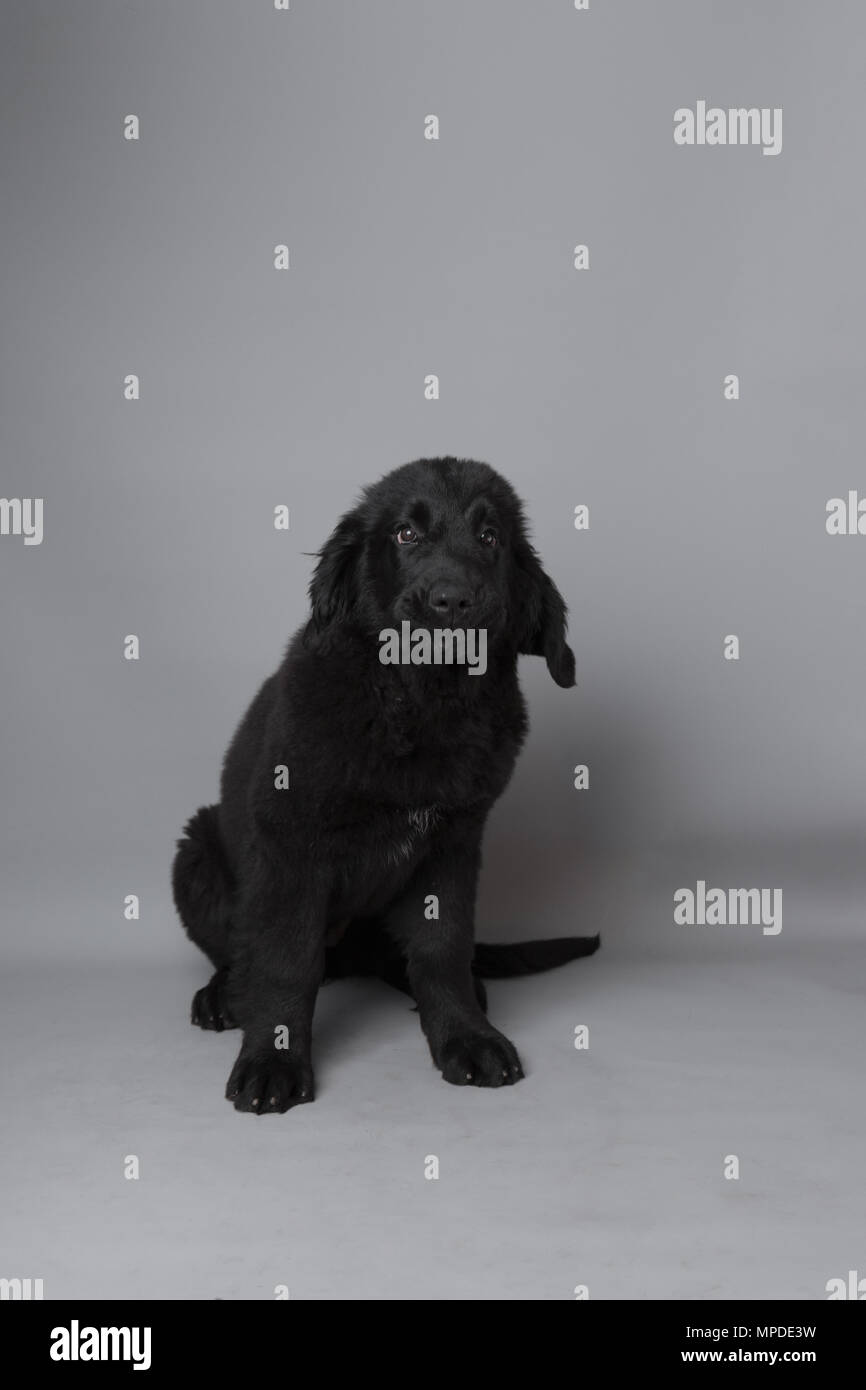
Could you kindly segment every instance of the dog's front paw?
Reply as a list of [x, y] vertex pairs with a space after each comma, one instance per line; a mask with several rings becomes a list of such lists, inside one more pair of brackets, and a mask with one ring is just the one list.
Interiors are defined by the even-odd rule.
[[442, 1048], [438, 1059], [443, 1078], [451, 1084], [495, 1087], [516, 1084], [524, 1075], [516, 1050], [509, 1040], [498, 1032], [464, 1034], [450, 1038]]
[[282, 1057], [278, 1054], [248, 1053], [242, 1049], [231, 1073], [226, 1089], [226, 1099], [232, 1102], [237, 1110], [254, 1114], [283, 1113], [297, 1105], [312, 1102], [314, 1098], [314, 1081], [312, 1067], [308, 1061]]

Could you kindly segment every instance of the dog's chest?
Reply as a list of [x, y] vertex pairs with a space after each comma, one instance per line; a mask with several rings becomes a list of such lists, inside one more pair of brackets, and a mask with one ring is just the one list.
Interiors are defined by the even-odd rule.
[[437, 805], [412, 808], [407, 813], [401, 813], [401, 824], [397, 836], [392, 842], [389, 848], [389, 857], [395, 863], [399, 863], [408, 858], [418, 849], [420, 843], [435, 828], [441, 816], [441, 810]]
[[440, 808], [434, 805], [408, 810], [408, 822], [411, 831], [426, 835], [434, 828], [440, 817]]

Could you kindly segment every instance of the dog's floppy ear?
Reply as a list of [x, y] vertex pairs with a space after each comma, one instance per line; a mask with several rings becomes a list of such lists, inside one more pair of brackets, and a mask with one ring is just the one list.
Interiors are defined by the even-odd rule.
[[315, 632], [320, 632], [330, 624], [347, 616], [357, 597], [357, 569], [361, 554], [363, 541], [362, 527], [356, 512], [350, 512], [342, 518], [320, 552], [309, 589], [312, 611], [311, 624]]
[[515, 615], [517, 647], [519, 653], [543, 656], [553, 679], [561, 687], [568, 688], [575, 685], [575, 656], [566, 641], [567, 609], [564, 600], [553, 582], [545, 572], [535, 551], [522, 534], [515, 544], [514, 554], [516, 574], [516, 611]]

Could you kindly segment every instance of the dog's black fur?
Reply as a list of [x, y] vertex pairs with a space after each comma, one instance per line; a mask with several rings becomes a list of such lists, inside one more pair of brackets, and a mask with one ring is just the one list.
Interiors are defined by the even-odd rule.
[[[219, 806], [202, 807], [186, 826], [172, 870], [175, 901], [186, 930], [217, 968], [211, 982], [194, 997], [191, 1020], [203, 1028], [242, 1027], [244, 1039], [225, 1093], [237, 1109], [254, 1113], [281, 1112], [314, 1098], [311, 1041], [314, 1003], [322, 979], [376, 973], [414, 997], [435, 1064], [448, 1082], [486, 1086], [510, 1085], [523, 1075], [515, 1047], [489, 1023], [481, 978], [542, 970], [597, 949], [597, 936], [498, 947], [474, 944], [474, 906], [484, 822], [509, 780], [528, 725], [517, 678], [518, 653], [542, 655], [557, 685], [573, 686], [575, 662], [565, 639], [566, 607], [528, 541], [520, 502], [508, 483], [484, 463], [444, 458], [408, 463], [366, 490], [358, 506], [342, 518], [319, 556], [310, 589], [312, 616], [254, 700], [226, 753]], [[487, 628], [487, 673], [471, 676], [466, 665], [382, 665], [378, 634], [405, 619], [416, 628]], [[275, 789], [278, 766], [289, 767], [290, 789]], [[438, 898], [438, 920], [424, 913], [432, 894]]]

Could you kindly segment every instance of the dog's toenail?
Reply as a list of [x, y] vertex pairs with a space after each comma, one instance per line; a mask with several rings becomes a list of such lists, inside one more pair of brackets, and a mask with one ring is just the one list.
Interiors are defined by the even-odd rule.
[[254, 1107], [258, 1106], [259, 1102], [257, 1098], [252, 1100], [252, 1106]]

